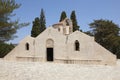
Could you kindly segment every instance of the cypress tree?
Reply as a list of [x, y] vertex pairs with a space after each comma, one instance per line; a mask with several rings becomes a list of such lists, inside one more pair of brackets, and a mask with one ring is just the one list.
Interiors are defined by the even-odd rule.
[[46, 29], [46, 23], [44, 11], [42, 8], [41, 11], [40, 18], [38, 17], [37, 16], [33, 22], [32, 30], [31, 31], [31, 35], [32, 37], [36, 37], [42, 32]]
[[72, 20], [73, 26], [73, 32], [77, 30], [79, 30], [79, 25], [78, 27], [76, 16], [75, 11], [72, 11], [70, 18]]
[[46, 28], [46, 23], [44, 11], [45, 10], [41, 9], [40, 20], [40, 33], [44, 31]]
[[39, 35], [40, 31], [39, 26], [40, 28], [40, 20], [37, 16], [33, 22], [33, 24], [31, 34], [32, 37], [37, 37]]
[[67, 16], [65, 11], [62, 11], [59, 22], [60, 22], [66, 18]]

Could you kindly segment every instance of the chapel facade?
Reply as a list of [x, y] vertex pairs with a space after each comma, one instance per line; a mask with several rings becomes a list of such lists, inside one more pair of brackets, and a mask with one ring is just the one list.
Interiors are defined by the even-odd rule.
[[111, 65], [116, 64], [116, 56], [104, 48], [96, 42], [95, 43], [94, 37], [89, 36], [84, 33], [77, 31], [73, 32], [73, 27], [72, 22], [71, 20], [66, 18], [66, 19], [60, 22], [49, 27], [35, 38], [28, 36], [23, 39], [13, 50], [4, 57], [5, 60], [14, 61], [32, 62], [44, 62], [59, 63], [80, 64], [84, 64], [107, 65]]

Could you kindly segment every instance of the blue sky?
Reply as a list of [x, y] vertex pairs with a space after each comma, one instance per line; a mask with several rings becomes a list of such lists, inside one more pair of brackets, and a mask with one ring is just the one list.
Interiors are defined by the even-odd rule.
[[49, 26], [53, 24], [58, 22], [60, 17], [60, 15], [62, 11], [66, 11], [68, 18], [69, 18], [72, 11], [75, 10], [76, 12], [76, 13], [78, 24], [83, 31], [88, 31], [89, 29], [89, 23], [93, 22], [93, 20], [100, 19], [106, 19], [111, 20], [115, 23], [119, 25], [120, 25], [120, 0], [16, 0], [16, 2], [22, 4], [20, 8], [14, 11], [15, 14], [16, 12], [16, 16], [13, 18], [20, 19], [21, 24], [23, 22], [30, 22], [30, 25], [27, 27], [19, 29], [17, 33], [15, 34], [19, 37], [12, 40], [9, 42], [15, 43], [19, 43], [20, 39], [21, 40], [28, 35], [30, 35], [30, 34], [32, 27], [32, 21], [33, 21], [35, 17], [39, 17], [40, 15], [41, 8], [43, 8], [45, 12], [46, 20], [46, 26]]

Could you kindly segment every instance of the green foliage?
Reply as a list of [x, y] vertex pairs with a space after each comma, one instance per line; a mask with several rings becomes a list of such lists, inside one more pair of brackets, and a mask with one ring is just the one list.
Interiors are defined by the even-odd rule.
[[100, 19], [101, 20], [94, 20], [94, 22], [92, 23], [90, 23], [90, 27], [92, 28], [92, 33], [90, 34], [94, 35], [95, 39], [96, 43], [97, 42], [104, 47], [110, 51], [117, 55], [117, 57], [119, 57], [120, 59], [120, 53], [118, 55], [118, 52], [120, 52], [120, 39], [119, 33], [120, 29], [118, 26], [119, 25], [114, 24], [113, 22], [108, 20], [104, 20]]
[[18, 9], [20, 6], [20, 4], [15, 3], [15, 0], [0, 0], [0, 41], [5, 42], [3, 41], [7, 41], [16, 37], [16, 36], [13, 35], [16, 33], [17, 29], [18, 29], [25, 26], [29, 24], [30, 23], [25, 23], [19, 24], [19, 21], [18, 20], [12, 21], [11, 18], [16, 15], [14, 14], [12, 14], [14, 10]]
[[40, 20], [40, 33], [44, 31], [46, 28], [46, 23], [44, 11], [45, 10], [41, 9]]
[[40, 29], [40, 21], [38, 17], [37, 16], [33, 22], [33, 24], [31, 34], [32, 37], [37, 37], [39, 35], [40, 31], [39, 27]]
[[14, 45], [13, 44], [1, 43], [0, 41], [0, 58], [2, 58], [10, 52], [14, 47]]
[[73, 26], [73, 32], [80, 29], [78, 28], [81, 26], [78, 26], [76, 16], [75, 11], [72, 11], [70, 18], [72, 20]]
[[90, 36], [94, 36], [91, 31], [86, 31], [88, 32], [83, 32], [86, 34]]
[[32, 37], [36, 37], [42, 32], [46, 29], [46, 24], [45, 17], [43, 9], [41, 9], [40, 19], [39, 17], [36, 17], [34, 21], [33, 22], [32, 30], [31, 31], [31, 35]]
[[59, 22], [63, 21], [66, 17], [67, 18], [66, 12], [64, 11], [62, 11]]

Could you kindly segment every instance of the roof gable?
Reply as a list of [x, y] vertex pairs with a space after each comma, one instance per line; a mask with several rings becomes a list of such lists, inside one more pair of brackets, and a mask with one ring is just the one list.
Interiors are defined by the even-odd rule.
[[52, 28], [54, 27], [48, 27], [46, 30], [39, 34], [36, 38], [40, 38], [41, 36], [48, 37], [48, 36], [55, 37], [65, 37], [65, 35], [64, 35], [58, 31], [59, 30]]
[[94, 41], [94, 37], [92, 37], [82, 32], [77, 30], [77, 31], [74, 32], [69, 35], [69, 37], [81, 39], [87, 40], [91, 40]]

